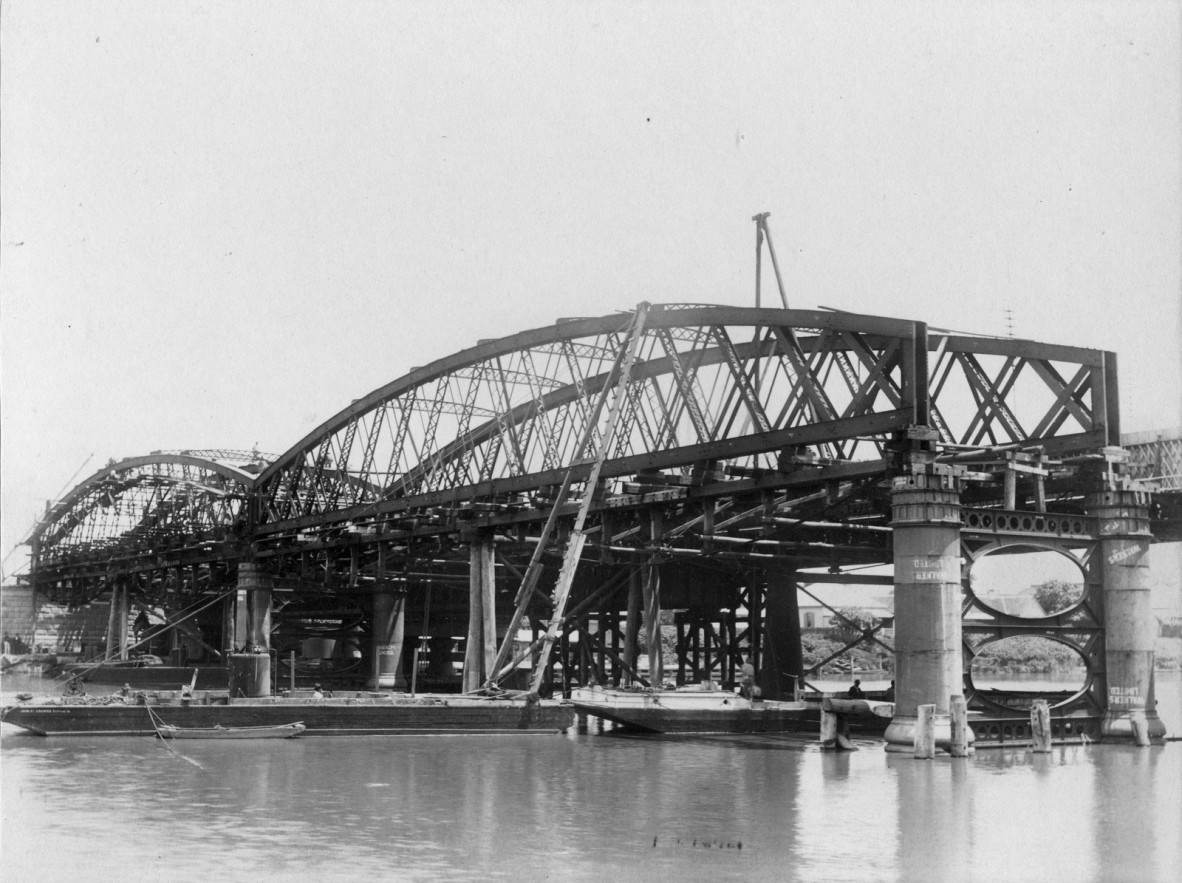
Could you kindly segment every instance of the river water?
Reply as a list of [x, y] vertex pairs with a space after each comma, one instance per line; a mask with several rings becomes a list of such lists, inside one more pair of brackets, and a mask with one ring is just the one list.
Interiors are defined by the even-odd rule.
[[[591, 729], [560, 736], [484, 737], [319, 737], [285, 741], [180, 743], [174, 755], [158, 739], [37, 738], [3, 725], [0, 734], [0, 875], [6, 881], [124, 880], [139, 881], [531, 880], [1042, 881], [1177, 881], [1182, 861], [1182, 741], [1150, 748], [1111, 745], [1056, 748], [1047, 756], [1016, 749], [981, 750], [973, 758], [918, 761], [863, 741], [856, 753], [825, 754], [804, 737], [626, 737]], [[1158, 675], [1159, 710], [1173, 736], [1182, 730], [1182, 682], [1175, 673]], [[29, 685], [7, 677], [5, 695]]]

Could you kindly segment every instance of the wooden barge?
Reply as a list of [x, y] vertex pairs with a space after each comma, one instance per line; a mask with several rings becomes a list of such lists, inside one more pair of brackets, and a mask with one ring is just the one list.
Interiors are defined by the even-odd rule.
[[575, 709], [565, 702], [514, 697], [437, 696], [355, 692], [338, 692], [320, 700], [307, 694], [234, 700], [225, 692], [199, 691], [191, 693], [179, 692], [140, 692], [128, 697], [85, 699], [65, 697], [56, 700], [26, 701], [0, 709], [0, 720], [39, 735], [154, 736], [161, 724], [184, 728], [231, 728], [275, 726], [297, 720], [305, 725], [304, 735], [406, 735], [559, 733], [574, 725]]

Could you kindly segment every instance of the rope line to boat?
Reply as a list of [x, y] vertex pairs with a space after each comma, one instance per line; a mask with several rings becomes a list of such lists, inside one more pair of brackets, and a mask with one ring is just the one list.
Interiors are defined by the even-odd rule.
[[203, 765], [194, 759], [181, 754], [173, 748], [169, 741], [162, 733], [158, 724], [168, 725], [158, 717], [151, 705], [145, 705], [149, 717], [157, 736], [166, 749], [175, 756], [190, 763], [203, 770], [205, 769]]
[[[202, 605], [184, 613], [177, 619], [167, 624], [166, 631], [194, 617], [209, 607], [237, 593], [237, 587], [215, 597]], [[143, 638], [119, 650], [111, 651], [93, 659], [87, 661], [83, 664], [97, 667], [116, 658], [122, 653], [130, 651], [149, 642], [160, 633]], [[56, 676], [60, 678], [65, 677], [67, 682], [74, 680], [81, 680], [87, 672], [77, 672]]]

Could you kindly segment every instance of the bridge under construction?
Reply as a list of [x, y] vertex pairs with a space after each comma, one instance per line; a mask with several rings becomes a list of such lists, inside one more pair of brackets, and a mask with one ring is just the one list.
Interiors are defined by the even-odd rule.
[[[224, 450], [156, 452], [110, 463], [69, 490], [34, 529], [29, 580], [40, 595], [73, 607], [110, 602], [109, 657], [128, 654], [130, 618], [136, 607], [191, 621], [196, 655], [254, 661], [260, 691], [300, 671], [398, 690], [412, 682], [472, 691], [510, 687], [543, 692], [574, 683], [735, 682], [744, 659], [752, 661], [765, 699], [786, 698], [817, 673], [803, 662], [797, 588], [823, 582], [894, 587], [893, 635], [859, 622], [850, 644], [875, 643], [895, 654], [896, 708], [886, 741], [910, 749], [919, 705], [932, 704], [946, 717], [951, 697], [963, 695], [979, 719], [978, 739], [1017, 732], [1028, 715], [973, 684], [973, 661], [987, 646], [1014, 636], [1039, 636], [1073, 648], [1087, 667], [1083, 687], [1055, 700], [1057, 734], [1124, 740], [1139, 726], [1161, 738], [1153, 697], [1154, 639], [1147, 556], [1151, 542], [1182, 540], [1182, 435], [1174, 433], [1122, 445], [1116, 357], [1112, 352], [938, 330], [919, 321], [828, 311], [643, 303], [631, 311], [559, 321], [447, 355], [355, 400], [279, 456]], [[977, 575], [987, 561], [1048, 552], [1066, 561], [1083, 588], [1063, 608], [1020, 617], [982, 592]], [[663, 611], [678, 629], [675, 654], [658, 653]]]

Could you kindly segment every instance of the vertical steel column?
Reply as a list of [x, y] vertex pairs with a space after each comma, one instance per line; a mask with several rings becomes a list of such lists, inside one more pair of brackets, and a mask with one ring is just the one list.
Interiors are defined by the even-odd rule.
[[175, 666], [183, 666], [185, 663], [185, 646], [178, 628], [172, 628], [168, 630], [169, 640], [169, 664]]
[[631, 683], [637, 676], [637, 661], [639, 653], [639, 637], [642, 615], [643, 591], [643, 581], [641, 568], [633, 567], [629, 574], [629, 588], [624, 639], [623, 661], [628, 670], [623, 675], [628, 679], [623, 685]]
[[790, 565], [773, 565], [766, 569], [767, 582], [764, 619], [765, 629], [763, 664], [757, 675], [763, 698], [781, 701], [794, 698], [793, 680], [803, 677], [803, 660], [795, 568]]
[[120, 606], [121, 584], [117, 582], [111, 589], [111, 595], [108, 612], [108, 624], [106, 638], [106, 648], [105, 659], [114, 659], [119, 652], [117, 622], [118, 610]]
[[660, 596], [660, 580], [659, 567], [654, 564], [645, 564], [643, 568], [643, 595], [646, 644], [649, 663], [649, 681], [651, 686], [659, 689], [664, 682], [663, 659], [661, 640], [660, 615], [661, 611]]
[[223, 653], [234, 649], [234, 625], [235, 599], [233, 595], [227, 594], [221, 604], [221, 640], [219, 646]]
[[1086, 496], [1086, 507], [1098, 520], [1099, 542], [1089, 565], [1092, 587], [1100, 587], [1103, 607], [1107, 703], [1101, 725], [1102, 736], [1107, 740], [1134, 740], [1134, 719], [1144, 715], [1150, 739], [1162, 739], [1166, 729], [1156, 712], [1153, 685], [1155, 626], [1149, 580], [1148, 552], [1152, 538], [1148, 520], [1149, 494], [1139, 490], [1107, 490]]
[[118, 645], [118, 659], [125, 660], [129, 657], [127, 652], [129, 633], [128, 621], [129, 615], [129, 587], [125, 581], [120, 581], [118, 589], [119, 600], [117, 610], [116, 633]]
[[936, 741], [947, 744], [951, 737], [950, 696], [963, 694], [963, 675], [959, 487], [955, 476], [918, 473], [895, 478], [891, 494], [892, 510], [897, 678], [895, 713], [885, 735], [888, 751], [912, 752], [919, 705], [936, 705]]
[[749, 648], [749, 661], [759, 672], [767, 663], [763, 637], [764, 596], [765, 592], [761, 574], [758, 570], [754, 569], [750, 572], [747, 603], [747, 632]]
[[470, 545], [469, 606], [469, 620], [466, 645], [462, 689], [466, 692], [478, 690], [491, 675], [496, 657], [496, 648], [494, 543], [487, 540], [473, 540]]
[[232, 606], [232, 624], [231, 639], [229, 645], [231, 650], [237, 652], [245, 649], [249, 641], [248, 602], [248, 593], [242, 582], [241, 577], [243, 563], [239, 562], [239, 577], [235, 594], [230, 602]]

